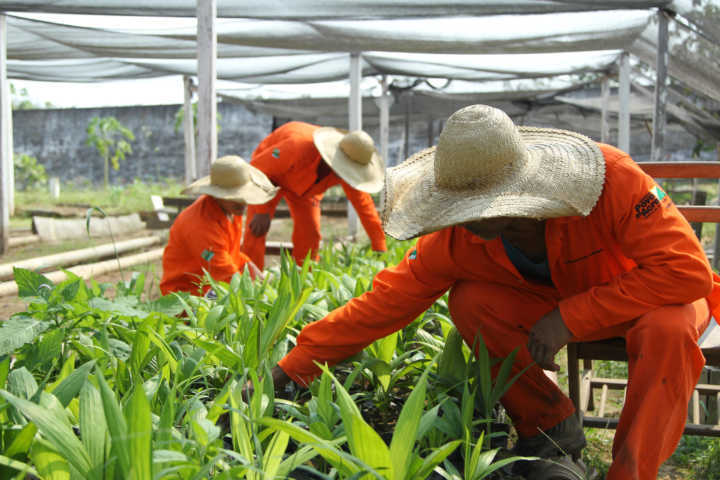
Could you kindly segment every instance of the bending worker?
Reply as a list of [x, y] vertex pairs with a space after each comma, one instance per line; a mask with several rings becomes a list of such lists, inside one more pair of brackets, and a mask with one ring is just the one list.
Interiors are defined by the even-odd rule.
[[181, 193], [201, 196], [179, 214], [170, 229], [168, 244], [163, 253], [163, 275], [160, 286], [163, 295], [176, 291], [184, 291], [200, 296], [209, 290], [210, 285], [201, 285], [205, 271], [216, 281], [228, 282], [236, 272], [242, 273], [247, 267], [253, 279], [261, 273], [248, 256], [240, 251], [242, 228], [242, 216], [246, 204], [264, 203], [274, 197], [277, 190], [263, 173], [251, 166], [239, 156], [224, 156], [212, 163], [209, 176], [197, 180]]
[[348, 133], [332, 127], [321, 127], [302, 122], [293, 121], [285, 124], [276, 129], [259, 144], [252, 156], [251, 165], [264, 172], [273, 183], [280, 187], [279, 193], [270, 201], [262, 205], [253, 205], [248, 208], [247, 223], [242, 249], [262, 270], [264, 265], [265, 239], [278, 202], [284, 197], [288, 205], [293, 222], [293, 256], [298, 264], [302, 264], [309, 251], [315, 260], [321, 239], [320, 226], [320, 201], [326, 189], [339, 184], [347, 195], [370, 239], [372, 248], [377, 251], [386, 251], [386, 244], [381, 222], [370, 193], [380, 192], [384, 183], [384, 162], [378, 154], [370, 136], [362, 130]]
[[[577, 460], [586, 441], [570, 400], [542, 371], [559, 369], [553, 357], [568, 342], [624, 337], [629, 358], [627, 395], [614, 439], [613, 461], [606, 479], [655, 479], [660, 465], [676, 448], [685, 424], [688, 403], [705, 361], [696, 341], [720, 303], [720, 277], [714, 276], [704, 253], [689, 224], [661, 188], [622, 151], [569, 131], [516, 126], [504, 112], [485, 105], [472, 105], [455, 112], [446, 123], [437, 146], [421, 151], [388, 172], [383, 220], [386, 233], [401, 240], [421, 236], [399, 264], [377, 273], [372, 290], [303, 328], [292, 351], [272, 370], [277, 388], [292, 380], [304, 386], [320, 373], [315, 362], [334, 364], [353, 355], [374, 341], [408, 325], [449, 289], [450, 316], [468, 345], [472, 345], [480, 333], [493, 357], [505, 357], [520, 346], [513, 373], [531, 365], [501, 400], [519, 435], [516, 453], [550, 458], [560, 455], [553, 442], [572, 456], [555, 459], [581, 473], [584, 467]], [[564, 478], [557, 463], [540, 461], [516, 463], [528, 478]]]

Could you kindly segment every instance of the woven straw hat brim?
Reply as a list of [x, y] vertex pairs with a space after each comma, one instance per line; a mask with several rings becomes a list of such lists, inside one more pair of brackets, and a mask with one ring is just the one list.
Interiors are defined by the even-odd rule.
[[377, 151], [374, 152], [369, 163], [365, 165], [359, 164], [347, 156], [339, 147], [340, 142], [347, 132], [333, 127], [322, 127], [315, 131], [313, 137], [314, 143], [325, 162], [331, 167], [334, 172], [355, 189], [368, 193], [377, 193], [383, 189], [385, 182], [385, 166], [383, 160]]
[[187, 195], [200, 195], [205, 194], [222, 199], [243, 202], [250, 205], [266, 203], [275, 197], [280, 188], [273, 185], [262, 172], [253, 166], [249, 166], [250, 176], [250, 181], [236, 188], [224, 188], [211, 184], [209, 176], [199, 179], [184, 189], [181, 193]]
[[388, 169], [382, 219], [385, 232], [396, 239], [404, 240], [466, 222], [506, 216], [542, 219], [569, 216], [588, 215], [595, 205], [603, 189], [605, 174], [604, 158], [597, 144], [585, 136], [564, 130], [518, 127], [528, 153], [528, 160], [524, 168], [501, 184], [485, 187], [458, 189], [439, 188], [436, 184], [434, 170], [435, 146], [417, 153], [398, 166]]

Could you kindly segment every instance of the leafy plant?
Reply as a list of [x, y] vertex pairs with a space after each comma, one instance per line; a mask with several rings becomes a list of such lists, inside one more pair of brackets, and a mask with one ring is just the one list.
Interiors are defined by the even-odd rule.
[[132, 153], [132, 146], [130, 142], [134, 141], [135, 137], [131, 130], [120, 123], [115, 117], [110, 116], [108, 117], [93, 117], [89, 123], [86, 131], [87, 135], [86, 145], [95, 147], [104, 163], [104, 185], [106, 189], [109, 184], [109, 167], [111, 163], [115, 170], [119, 170], [119, 162], [125, 159], [126, 155]]
[[14, 166], [15, 184], [20, 190], [33, 189], [47, 184], [47, 176], [44, 165], [39, 164], [36, 157], [25, 154], [19, 154], [15, 153], [13, 157], [14, 159]]

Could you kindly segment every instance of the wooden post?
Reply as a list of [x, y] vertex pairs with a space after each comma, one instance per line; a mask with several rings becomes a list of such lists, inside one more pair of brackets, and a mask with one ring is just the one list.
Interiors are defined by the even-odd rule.
[[667, 79], [668, 49], [668, 18], [666, 14], [663, 10], [658, 10], [658, 35], [656, 61], [656, 76], [654, 100], [653, 121], [653, 131], [651, 151], [651, 161], [663, 161], [665, 156], [664, 147], [664, 142], [666, 123]]
[[183, 125], [184, 129], [185, 151], [185, 183], [188, 185], [197, 179], [197, 163], [195, 147], [195, 138], [194, 115], [192, 106], [193, 84], [192, 78], [188, 76], [183, 76], [184, 94], [184, 120]]
[[619, 98], [618, 136], [618, 147], [625, 152], [630, 154], [630, 75], [629, 54], [626, 52], [622, 52], [620, 60]]
[[[352, 52], [349, 59], [350, 65], [350, 85], [349, 110], [349, 117], [348, 122], [350, 131], [358, 130], [362, 130], [362, 99], [360, 89], [360, 84], [362, 76], [362, 72], [361, 63], [362, 59], [361, 54], [357, 52]], [[357, 236], [358, 226], [358, 218], [357, 213], [348, 200], [347, 204], [348, 212], [348, 236], [353, 237]]]
[[0, 145], [0, 250], [0, 254], [6, 253], [8, 248], [10, 205], [10, 170], [13, 164], [12, 159], [12, 149], [9, 145], [8, 135], [10, 131], [8, 124], [11, 110], [10, 104], [9, 85], [7, 78], [7, 20], [5, 15], [0, 15]]
[[198, 77], [198, 126], [199, 132], [197, 150], [197, 176], [202, 177], [209, 175], [211, 163], [217, 158], [217, 128], [216, 117], [217, 112], [215, 83], [216, 79], [216, 68], [217, 42], [215, 24], [217, 5], [217, 0], [197, 0]]
[[607, 76], [603, 78], [601, 85], [601, 97], [602, 101], [601, 118], [601, 123], [600, 130], [602, 143], [608, 143], [610, 139], [609, 118], [609, 104], [610, 92], [609, 79]]

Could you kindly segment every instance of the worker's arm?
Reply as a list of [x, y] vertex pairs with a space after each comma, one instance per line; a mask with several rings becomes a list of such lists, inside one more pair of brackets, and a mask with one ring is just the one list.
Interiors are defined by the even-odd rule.
[[333, 365], [359, 352], [372, 342], [406, 326], [423, 312], [452, 285], [454, 279], [444, 273], [429, 270], [422, 257], [433, 256], [448, 257], [446, 265], [452, 262], [449, 252], [438, 250], [437, 233], [420, 239], [415, 247], [410, 249], [399, 264], [379, 272], [374, 279], [372, 290], [350, 301], [345, 305], [333, 311], [323, 319], [305, 326], [297, 338], [296, 346], [278, 364], [288, 377], [304, 386], [321, 372], [316, 363]]
[[620, 274], [607, 284], [597, 286], [560, 302], [559, 309], [565, 324], [576, 337], [582, 337], [602, 328], [629, 321], [661, 306], [672, 304], [687, 304], [708, 295], [712, 288], [712, 273], [704, 252], [691, 227], [670, 199], [658, 185], [627, 157], [616, 154], [615, 168], [608, 166], [604, 190], [596, 206], [603, 222], [603, 230], [607, 230], [619, 245], [623, 253], [638, 265], [629, 271]]
[[211, 224], [203, 228], [202, 232], [198, 232], [198, 240], [203, 241], [203, 266], [214, 280], [218, 281], [229, 282], [234, 274], [238, 272], [242, 274], [247, 267], [252, 278], [255, 279], [259, 270], [254, 264], [248, 256], [241, 252], [236, 252], [235, 259], [231, 253], [231, 249], [234, 248], [230, 241], [230, 236], [228, 232], [228, 228], [234, 228], [232, 223], [229, 227], [217, 224]]
[[371, 196], [367, 193], [355, 189], [341, 179], [340, 183], [348, 199], [356, 211], [361, 222], [370, 239], [373, 250], [378, 251], [387, 251], [385, 234], [374, 202]]

